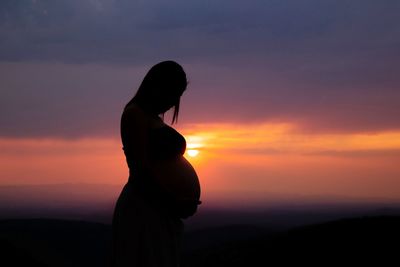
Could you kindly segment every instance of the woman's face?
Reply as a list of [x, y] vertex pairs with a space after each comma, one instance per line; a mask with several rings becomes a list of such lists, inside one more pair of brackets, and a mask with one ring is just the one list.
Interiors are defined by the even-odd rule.
[[155, 107], [157, 111], [158, 114], [164, 113], [170, 109], [178, 103], [184, 91], [185, 90], [172, 90], [174, 89], [167, 90], [170, 88], [166, 88], [163, 92], [169, 92], [167, 93], [161, 93], [156, 99]]

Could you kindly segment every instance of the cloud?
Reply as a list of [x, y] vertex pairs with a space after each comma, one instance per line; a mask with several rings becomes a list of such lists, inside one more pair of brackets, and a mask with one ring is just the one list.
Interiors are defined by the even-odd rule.
[[[319, 86], [311, 83], [303, 84], [301, 78], [289, 77], [271, 69], [267, 70], [247, 68], [206, 65], [202, 64], [198, 65], [184, 64], [190, 82], [187, 90], [183, 96], [178, 126], [184, 124], [227, 122], [240, 124], [247, 123], [291, 123], [296, 125], [299, 131], [314, 133], [376, 132], [399, 129], [399, 112], [400, 92], [391, 86], [358, 85], [342, 87]], [[134, 94], [150, 65], [141, 67], [113, 66], [90, 64], [19, 63], [1, 63], [0, 70], [2, 74], [0, 96], [0, 135], [12, 137], [54, 137], [75, 138], [93, 136], [106, 137], [119, 135], [119, 125], [122, 108]], [[165, 120], [170, 121], [170, 115]]]
[[131, 74], [144, 75], [144, 70], [137, 68], [111, 68], [106, 66], [92, 65], [40, 64], [6, 63], [8, 64], [0, 64], [1, 71], [4, 76], [2, 80], [2, 89], [0, 93], [0, 135], [11, 137], [51, 137], [78, 138], [90, 136], [118, 136], [120, 115], [123, 106], [133, 95], [136, 77]]
[[197, 60], [202, 59], [211, 60], [216, 58], [222, 60], [229, 56], [251, 55], [266, 59], [273, 55], [299, 57], [303, 60], [319, 55], [326, 59], [333, 59], [342, 53], [357, 56], [366, 53], [382, 53], [384, 48], [394, 51], [392, 45], [399, 41], [399, 37], [394, 34], [399, 32], [399, 20], [397, 13], [400, 4], [396, 1], [348, 1], [344, 2], [311, 0], [305, 1], [252, 1], [248, 2], [238, 1], [199, 2], [181, 1], [116, 1], [111, 0], [83, 1], [76, 0], [64, 1], [18, 1], [4, 0], [0, 13], [0, 27], [3, 41], [0, 46], [0, 59], [10, 61], [30, 60], [39, 61], [61, 61], [71, 63], [92, 62], [137, 64], [150, 59], [155, 55], [172, 55]]
[[0, 93], [0, 136], [58, 136], [75, 137], [93, 135], [117, 135], [121, 106], [129, 100], [149, 67], [163, 59], [174, 59], [183, 64], [190, 80], [189, 89], [183, 99], [180, 122], [295, 122], [306, 132], [339, 132], [376, 131], [399, 129], [400, 79], [398, 75], [400, 32], [399, 2], [394, 0], [339, 1], [295, 0], [194, 2], [190, 1], [125, 1], [119, 0], [19, 1], [3, 0], [0, 5], [0, 66], [1, 70]]

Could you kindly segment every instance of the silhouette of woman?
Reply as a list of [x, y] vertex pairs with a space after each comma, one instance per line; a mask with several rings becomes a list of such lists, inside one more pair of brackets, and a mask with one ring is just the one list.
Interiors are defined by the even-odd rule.
[[121, 117], [121, 136], [124, 152], [129, 170], [128, 182], [124, 186], [115, 206], [112, 224], [113, 237], [112, 244], [112, 266], [158, 267], [179, 267], [180, 255], [180, 244], [184, 225], [182, 219], [191, 216], [197, 211], [197, 207], [200, 203], [200, 184], [195, 171], [188, 161], [183, 157], [186, 147], [186, 142], [183, 136], [163, 121], [165, 111], [174, 107], [172, 123], [177, 122], [179, 110], [180, 98], [187, 86], [186, 74], [181, 66], [173, 61], [163, 61], [153, 66], [145, 76], [135, 96], [126, 104]]

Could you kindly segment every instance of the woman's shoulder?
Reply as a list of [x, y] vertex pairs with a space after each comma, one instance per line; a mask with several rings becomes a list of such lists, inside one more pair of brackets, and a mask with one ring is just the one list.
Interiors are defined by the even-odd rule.
[[135, 103], [131, 103], [127, 105], [124, 108], [123, 113], [127, 113], [132, 114], [130, 113], [137, 114], [142, 113], [142, 115], [144, 115], [144, 111]]
[[134, 103], [131, 103], [125, 107], [122, 116], [122, 121], [129, 121], [130, 124], [135, 123], [133, 124], [138, 124], [142, 126], [146, 126], [150, 128], [156, 128], [165, 125], [161, 118], [157, 116], [154, 116], [150, 115], [144, 111], [141, 107]]
[[122, 115], [122, 121], [126, 121], [127, 119], [130, 123], [147, 124], [148, 124], [148, 117], [144, 111], [136, 104], [133, 103], [128, 105], [124, 108]]

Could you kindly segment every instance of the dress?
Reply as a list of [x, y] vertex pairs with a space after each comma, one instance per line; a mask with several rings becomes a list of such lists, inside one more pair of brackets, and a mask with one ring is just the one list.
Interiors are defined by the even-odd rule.
[[[128, 181], [123, 188], [115, 206], [112, 224], [112, 248], [111, 265], [114, 267], [128, 266], [133, 267], [175, 267], [179, 266], [180, 253], [180, 245], [184, 227], [182, 219], [174, 215], [168, 209], [168, 205], [166, 205], [165, 197], [152, 182], [151, 178], [145, 173], [135, 173], [134, 164], [131, 158], [132, 148], [123, 146], [124, 151], [130, 171]], [[166, 125], [160, 128], [150, 129], [149, 135], [149, 157], [160, 159], [181, 155], [185, 152], [186, 144], [184, 137], [171, 127]]]

